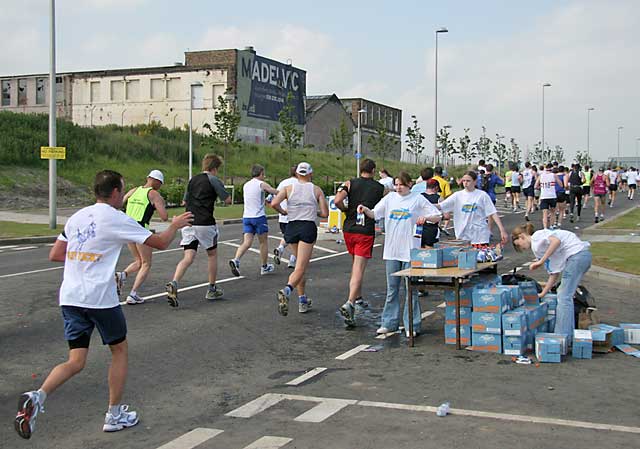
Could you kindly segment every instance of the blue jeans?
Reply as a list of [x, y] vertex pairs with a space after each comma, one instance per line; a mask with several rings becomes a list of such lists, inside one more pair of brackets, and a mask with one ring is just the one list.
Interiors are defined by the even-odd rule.
[[557, 301], [556, 322], [554, 332], [556, 333], [568, 335], [568, 341], [571, 342], [575, 325], [573, 297], [578, 286], [584, 275], [589, 269], [591, 265], [592, 257], [591, 253], [587, 248], [567, 259], [566, 265], [561, 277], [561, 284], [557, 291]]
[[[382, 314], [382, 327], [385, 327], [391, 331], [397, 330], [399, 326], [400, 316], [400, 295], [401, 285], [405, 278], [396, 276], [391, 276], [391, 274], [404, 269], [410, 268], [410, 263], [406, 262], [391, 260], [385, 260], [387, 283], [387, 291], [386, 300]], [[412, 299], [413, 301], [413, 328], [414, 332], [420, 332], [421, 320], [421, 314], [420, 305], [417, 296], [417, 291], [414, 290]], [[403, 317], [404, 327], [408, 332], [408, 308], [405, 299], [405, 305]]]

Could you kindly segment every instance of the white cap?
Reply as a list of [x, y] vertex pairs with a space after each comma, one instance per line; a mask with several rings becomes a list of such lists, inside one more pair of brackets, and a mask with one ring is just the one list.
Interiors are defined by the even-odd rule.
[[301, 162], [297, 165], [296, 172], [298, 174], [304, 176], [306, 176], [314, 172], [310, 164], [306, 162]]
[[164, 178], [163, 173], [159, 170], [152, 170], [148, 175], [148, 176], [146, 177], [151, 178], [158, 180], [162, 183], [164, 183]]

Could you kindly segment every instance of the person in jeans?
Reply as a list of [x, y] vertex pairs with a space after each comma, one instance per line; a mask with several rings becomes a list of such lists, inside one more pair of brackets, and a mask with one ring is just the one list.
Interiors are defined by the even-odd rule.
[[[355, 326], [355, 306], [357, 301], [362, 299], [362, 284], [367, 262], [372, 256], [373, 247], [375, 238], [375, 221], [365, 216], [363, 222], [358, 222], [356, 209], [360, 203], [372, 209], [383, 197], [385, 190], [383, 185], [373, 179], [376, 166], [374, 161], [370, 159], [364, 159], [360, 166], [360, 177], [352, 179], [340, 186], [334, 200], [336, 207], [345, 212], [346, 216], [343, 227], [344, 240], [348, 251], [352, 258], [352, 266], [350, 279], [348, 300], [341, 306], [339, 310], [345, 320], [345, 324], [349, 327]], [[344, 199], [348, 199], [348, 207], [344, 203]]]
[[543, 298], [560, 279], [561, 283], [557, 291], [557, 303], [555, 333], [567, 335], [569, 343], [571, 341], [575, 324], [573, 297], [577, 288], [585, 274], [591, 266], [592, 256], [589, 243], [581, 240], [572, 232], [563, 230], [543, 230], [535, 232], [533, 224], [529, 223], [515, 227], [512, 232], [512, 242], [515, 249], [519, 252], [527, 249], [531, 249], [537, 260], [530, 265], [530, 270], [536, 270], [544, 265], [549, 275], [548, 279], [539, 297]]
[[[441, 215], [437, 208], [420, 194], [411, 191], [411, 179], [408, 173], [400, 172], [394, 181], [396, 191], [388, 194], [372, 209], [362, 204], [358, 205], [357, 212], [363, 213], [371, 219], [385, 219], [385, 227], [386, 231], [383, 254], [385, 263], [387, 282], [387, 294], [382, 316], [381, 328], [377, 329], [377, 334], [386, 334], [398, 330], [400, 323], [400, 288], [403, 278], [391, 275], [396, 272], [410, 267], [410, 255], [411, 249], [420, 248], [420, 238], [414, 235], [415, 226], [427, 223], [436, 223], [440, 221]], [[406, 302], [403, 316], [404, 326], [408, 337], [409, 319], [413, 319], [413, 328], [416, 335], [420, 332], [421, 320], [420, 304], [414, 291], [413, 300], [413, 317], [408, 317], [408, 308]]]

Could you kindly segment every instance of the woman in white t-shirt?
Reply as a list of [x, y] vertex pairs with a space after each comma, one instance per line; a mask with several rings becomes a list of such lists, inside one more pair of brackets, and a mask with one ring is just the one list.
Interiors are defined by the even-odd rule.
[[570, 342], [575, 325], [573, 297], [578, 286], [584, 275], [590, 269], [592, 257], [589, 248], [590, 244], [581, 240], [572, 232], [563, 230], [543, 230], [535, 232], [532, 224], [518, 225], [512, 232], [512, 242], [517, 252], [528, 249], [532, 250], [537, 260], [530, 265], [530, 269], [534, 270], [544, 265], [550, 275], [539, 297], [545, 297], [561, 276], [561, 283], [557, 290], [557, 304], [555, 332], [567, 335]]
[[454, 212], [454, 227], [456, 238], [462, 240], [467, 240], [474, 244], [489, 244], [491, 234], [488, 222], [489, 217], [493, 218], [500, 231], [502, 245], [506, 244], [508, 236], [490, 196], [483, 190], [476, 189], [477, 174], [473, 171], [467, 171], [460, 180], [465, 189], [456, 192], [436, 206], [446, 213]]
[[[370, 218], [377, 220], [385, 219], [385, 238], [383, 256], [386, 266], [387, 288], [386, 302], [383, 310], [381, 327], [377, 331], [378, 335], [396, 331], [400, 322], [400, 304], [399, 297], [402, 278], [391, 275], [396, 272], [410, 267], [410, 255], [411, 249], [420, 247], [421, 238], [413, 236], [416, 224], [421, 225], [426, 222], [435, 223], [440, 222], [441, 214], [423, 195], [411, 191], [411, 177], [405, 172], [400, 172], [395, 179], [395, 192], [388, 193], [372, 210], [363, 205], [358, 205], [358, 213], [364, 213]], [[413, 297], [413, 328], [416, 335], [420, 332], [421, 320], [420, 304], [415, 293]], [[409, 327], [408, 307], [405, 303], [403, 320], [407, 335]]]

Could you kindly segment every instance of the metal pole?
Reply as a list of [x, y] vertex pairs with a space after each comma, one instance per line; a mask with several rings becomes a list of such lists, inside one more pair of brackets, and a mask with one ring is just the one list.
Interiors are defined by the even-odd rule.
[[193, 123], [192, 119], [193, 101], [193, 87], [191, 84], [190, 88], [189, 107], [189, 171], [188, 169], [189, 175], [189, 181], [192, 177], [192, 170], [193, 150], [192, 123]]
[[438, 127], [438, 117], [437, 119], [438, 105], [437, 97], [438, 89], [438, 31], [436, 31], [435, 36], [435, 84], [434, 107], [434, 165], [438, 165], [439, 159], [439, 155], [437, 143]]
[[[544, 155], [546, 150], [545, 145], [545, 132], [544, 128], [545, 124], [545, 97], [544, 86], [543, 84], [542, 91], [542, 140], [541, 142], [542, 150], [541, 154]], [[550, 161], [544, 161], [545, 164]]]
[[356, 161], [357, 169], [356, 177], [358, 177], [360, 173], [360, 168], [361, 146], [361, 112], [362, 108], [360, 108], [357, 113], [358, 117], [357, 118], [357, 145], [356, 149], [357, 153]]
[[624, 127], [618, 127], [617, 142], [617, 160], [618, 158], [617, 164], [620, 165], [620, 133], [623, 128]]
[[[50, 0], [50, 63], [49, 86], [49, 147], [56, 147], [56, 78], [55, 55], [55, 0]], [[57, 170], [56, 159], [49, 159], [49, 225], [50, 229], [56, 229], [57, 211], [56, 207], [57, 199]]]
[[588, 108], [587, 111], [587, 154], [588, 158], [590, 154], [590, 112], [592, 109], [593, 108]]

